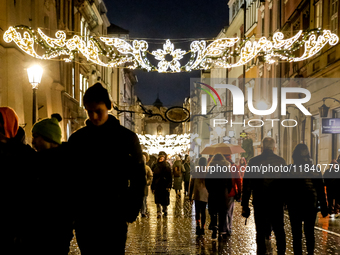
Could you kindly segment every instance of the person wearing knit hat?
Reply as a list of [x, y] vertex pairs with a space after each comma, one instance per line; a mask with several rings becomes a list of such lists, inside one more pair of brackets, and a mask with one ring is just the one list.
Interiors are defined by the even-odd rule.
[[62, 119], [59, 114], [52, 114], [50, 118], [43, 119], [35, 124], [32, 129], [32, 133], [33, 137], [32, 144], [37, 151], [34, 160], [34, 172], [35, 179], [32, 185], [30, 219], [26, 228], [30, 230], [24, 243], [25, 251], [21, 254], [34, 254], [38, 255], [45, 254], [45, 251], [53, 247], [51, 254], [68, 254], [70, 242], [72, 240], [73, 224], [73, 213], [68, 209], [73, 206], [69, 198], [73, 191], [73, 184], [70, 177], [72, 169], [71, 159], [69, 157], [70, 151], [67, 142], [61, 142], [62, 132], [59, 123]]
[[32, 129], [32, 133], [33, 137], [32, 144], [37, 151], [41, 151], [47, 149], [58, 147], [61, 143], [61, 139], [62, 135], [61, 129], [59, 123], [62, 119], [62, 117], [58, 114], [53, 114], [52, 113], [51, 118], [46, 118], [34, 124], [33, 128]]

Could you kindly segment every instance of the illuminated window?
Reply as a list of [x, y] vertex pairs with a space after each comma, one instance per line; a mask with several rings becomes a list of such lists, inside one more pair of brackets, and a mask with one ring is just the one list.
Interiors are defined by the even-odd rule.
[[87, 43], [89, 33], [88, 24], [86, 23], [84, 18], [82, 18], [80, 24], [80, 32], [81, 36], [86, 43]]
[[158, 125], [157, 128], [157, 135], [162, 135], [163, 129], [164, 128], [160, 125]]
[[83, 76], [81, 73], [79, 76], [79, 92], [80, 90], [79, 97], [80, 95], [79, 101], [79, 105], [82, 106], [83, 106]]
[[85, 92], [88, 88], [88, 81], [81, 73], [80, 75], [80, 87], [79, 85], [80, 91], [80, 98], [79, 103], [80, 101], [80, 106], [83, 106], [83, 96]]
[[315, 5], [315, 28], [321, 28], [322, 26], [322, 0], [318, 1]]
[[72, 67], [72, 87], [71, 90], [72, 88], [71, 94], [72, 92], [72, 97], [75, 98], [75, 69], [76, 68]]

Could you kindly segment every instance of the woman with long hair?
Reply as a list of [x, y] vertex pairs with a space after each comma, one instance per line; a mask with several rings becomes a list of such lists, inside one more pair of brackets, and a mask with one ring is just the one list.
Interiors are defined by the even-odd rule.
[[320, 203], [322, 216], [327, 217], [327, 207], [325, 194], [324, 192], [322, 175], [320, 169], [316, 170], [317, 168], [312, 163], [308, 148], [305, 144], [298, 144], [295, 148], [292, 156], [294, 163], [290, 169], [296, 169], [290, 173], [287, 185], [287, 205], [291, 224], [293, 239], [293, 246], [294, 254], [302, 254], [302, 222], [304, 222], [304, 230], [308, 254], [314, 254], [315, 239], [314, 234], [314, 226], [317, 214], [318, 200]]
[[[190, 185], [189, 195], [189, 199], [195, 201], [195, 208], [196, 216], [195, 214], [196, 224], [196, 235], [204, 235], [205, 233], [206, 211], [206, 206], [208, 201], [208, 197], [209, 195], [207, 189], [205, 185], [204, 173], [198, 173], [200, 174], [195, 174], [195, 178], [191, 178]], [[206, 167], [207, 165], [207, 160], [205, 157], [201, 157], [200, 159], [199, 157], [199, 163], [198, 163], [200, 167]]]

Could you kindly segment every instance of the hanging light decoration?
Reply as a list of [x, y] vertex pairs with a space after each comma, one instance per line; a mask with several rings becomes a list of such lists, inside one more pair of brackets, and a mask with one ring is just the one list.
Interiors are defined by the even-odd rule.
[[147, 134], [145, 135], [137, 134], [140, 142], [144, 149], [148, 154], [157, 154], [161, 151], [165, 151], [168, 155], [171, 155], [187, 153], [190, 147], [190, 134], [186, 134], [176, 135], [177, 134], [168, 135], [162, 136], [164, 135], [151, 135]]
[[[264, 57], [266, 63], [275, 63], [278, 59], [291, 62], [303, 61], [317, 54], [327, 43], [332, 46], [336, 45], [339, 40], [338, 36], [329, 30], [313, 29], [305, 32], [300, 31], [291, 38], [284, 39], [283, 33], [279, 32], [274, 33], [272, 41], [263, 36], [257, 41], [251, 41], [249, 38], [240, 42], [240, 38], [225, 38], [214, 40], [209, 45], [207, 41], [193, 41], [190, 46], [190, 50], [186, 51], [176, 48], [169, 38], [163, 45], [163, 49], [158, 49], [151, 52], [148, 51], [148, 43], [143, 40], [133, 40], [132, 43], [119, 38], [95, 37], [90, 37], [88, 41], [77, 35], [67, 39], [66, 33], [62, 31], [57, 31], [54, 38], [50, 38], [38, 28], [37, 32], [26, 26], [11, 27], [5, 32], [3, 37], [5, 42], [9, 43], [14, 41], [21, 50], [33, 57], [40, 59], [51, 59], [63, 56], [64, 61], [73, 61], [75, 54], [80, 53], [89, 61], [95, 64], [107, 67], [119, 67], [123, 65], [131, 69], [142, 69], [148, 71], [156, 71], [164, 73], [189, 72], [193, 70], [206, 70], [214, 67], [229, 68], [245, 65], [258, 56]], [[191, 53], [189, 61], [182, 67], [179, 61], [184, 55]], [[157, 66], [153, 65], [148, 59], [148, 55], [152, 55], [158, 62]], [[301, 56], [296, 56], [295, 53], [302, 47], [305, 49]], [[231, 63], [230, 59], [237, 57], [236, 63]], [[166, 60], [167, 55], [172, 57], [171, 61]], [[235, 46], [239, 46], [234, 51], [230, 50]]]

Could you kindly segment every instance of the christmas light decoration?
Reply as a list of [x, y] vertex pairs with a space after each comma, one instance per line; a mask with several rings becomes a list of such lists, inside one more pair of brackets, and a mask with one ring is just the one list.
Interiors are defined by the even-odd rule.
[[[163, 46], [163, 50], [159, 49], [157, 50], [152, 52], [152, 55], [154, 55], [156, 59], [161, 61], [158, 64], [158, 71], [161, 72], [165, 72], [167, 71], [169, 67], [174, 72], [180, 72], [180, 63], [178, 60], [182, 59], [184, 54], [186, 54], [186, 52], [180, 49], [178, 49], [174, 50], [174, 44], [169, 41], [171, 40], [166, 40], [166, 42]], [[171, 62], [166, 61], [165, 58], [166, 54], [170, 54], [173, 58]]]
[[[294, 62], [305, 60], [315, 55], [328, 44], [332, 46], [336, 45], [339, 40], [337, 35], [328, 30], [314, 29], [305, 32], [300, 31], [291, 38], [285, 39], [283, 33], [277, 32], [273, 34], [272, 40], [262, 37], [256, 41], [252, 41], [248, 38], [242, 41], [238, 38], [224, 38], [215, 40], [208, 44], [205, 40], [191, 42], [190, 51], [186, 51], [179, 49], [175, 49], [175, 45], [168, 38], [163, 45], [163, 49], [158, 49], [151, 52], [148, 51], [148, 43], [143, 40], [133, 40], [132, 43], [119, 38], [95, 37], [83, 38], [77, 35], [74, 35], [68, 39], [66, 33], [62, 31], [57, 31], [54, 38], [47, 36], [39, 28], [37, 32], [26, 26], [11, 27], [5, 32], [3, 38], [6, 43], [15, 42], [20, 49], [31, 56], [40, 59], [48, 59], [57, 58], [63, 56], [62, 60], [67, 61], [73, 61], [76, 54], [80, 53], [89, 61], [95, 64], [108, 67], [126, 67], [132, 69], [142, 69], [148, 71], [156, 71], [164, 73], [189, 72], [193, 70], [206, 70], [214, 67], [229, 68], [245, 65], [258, 56], [263, 56], [267, 63], [273, 63], [279, 60]], [[182, 67], [180, 61], [184, 55], [191, 53], [189, 61]], [[152, 55], [158, 62], [157, 66], [153, 65], [148, 59], [148, 55]], [[300, 56], [296, 56], [298, 50], [304, 46], [304, 53]], [[169, 54], [173, 60], [165, 59]], [[236, 62], [232, 63], [231, 59], [237, 58]], [[237, 47], [233, 51], [232, 47]]]
[[157, 154], [161, 151], [165, 151], [168, 155], [171, 155], [187, 153], [190, 147], [190, 134], [186, 134], [178, 135], [175, 134], [163, 136], [161, 135], [151, 135], [147, 134], [145, 135], [137, 134], [140, 142], [146, 152], [150, 154]]

